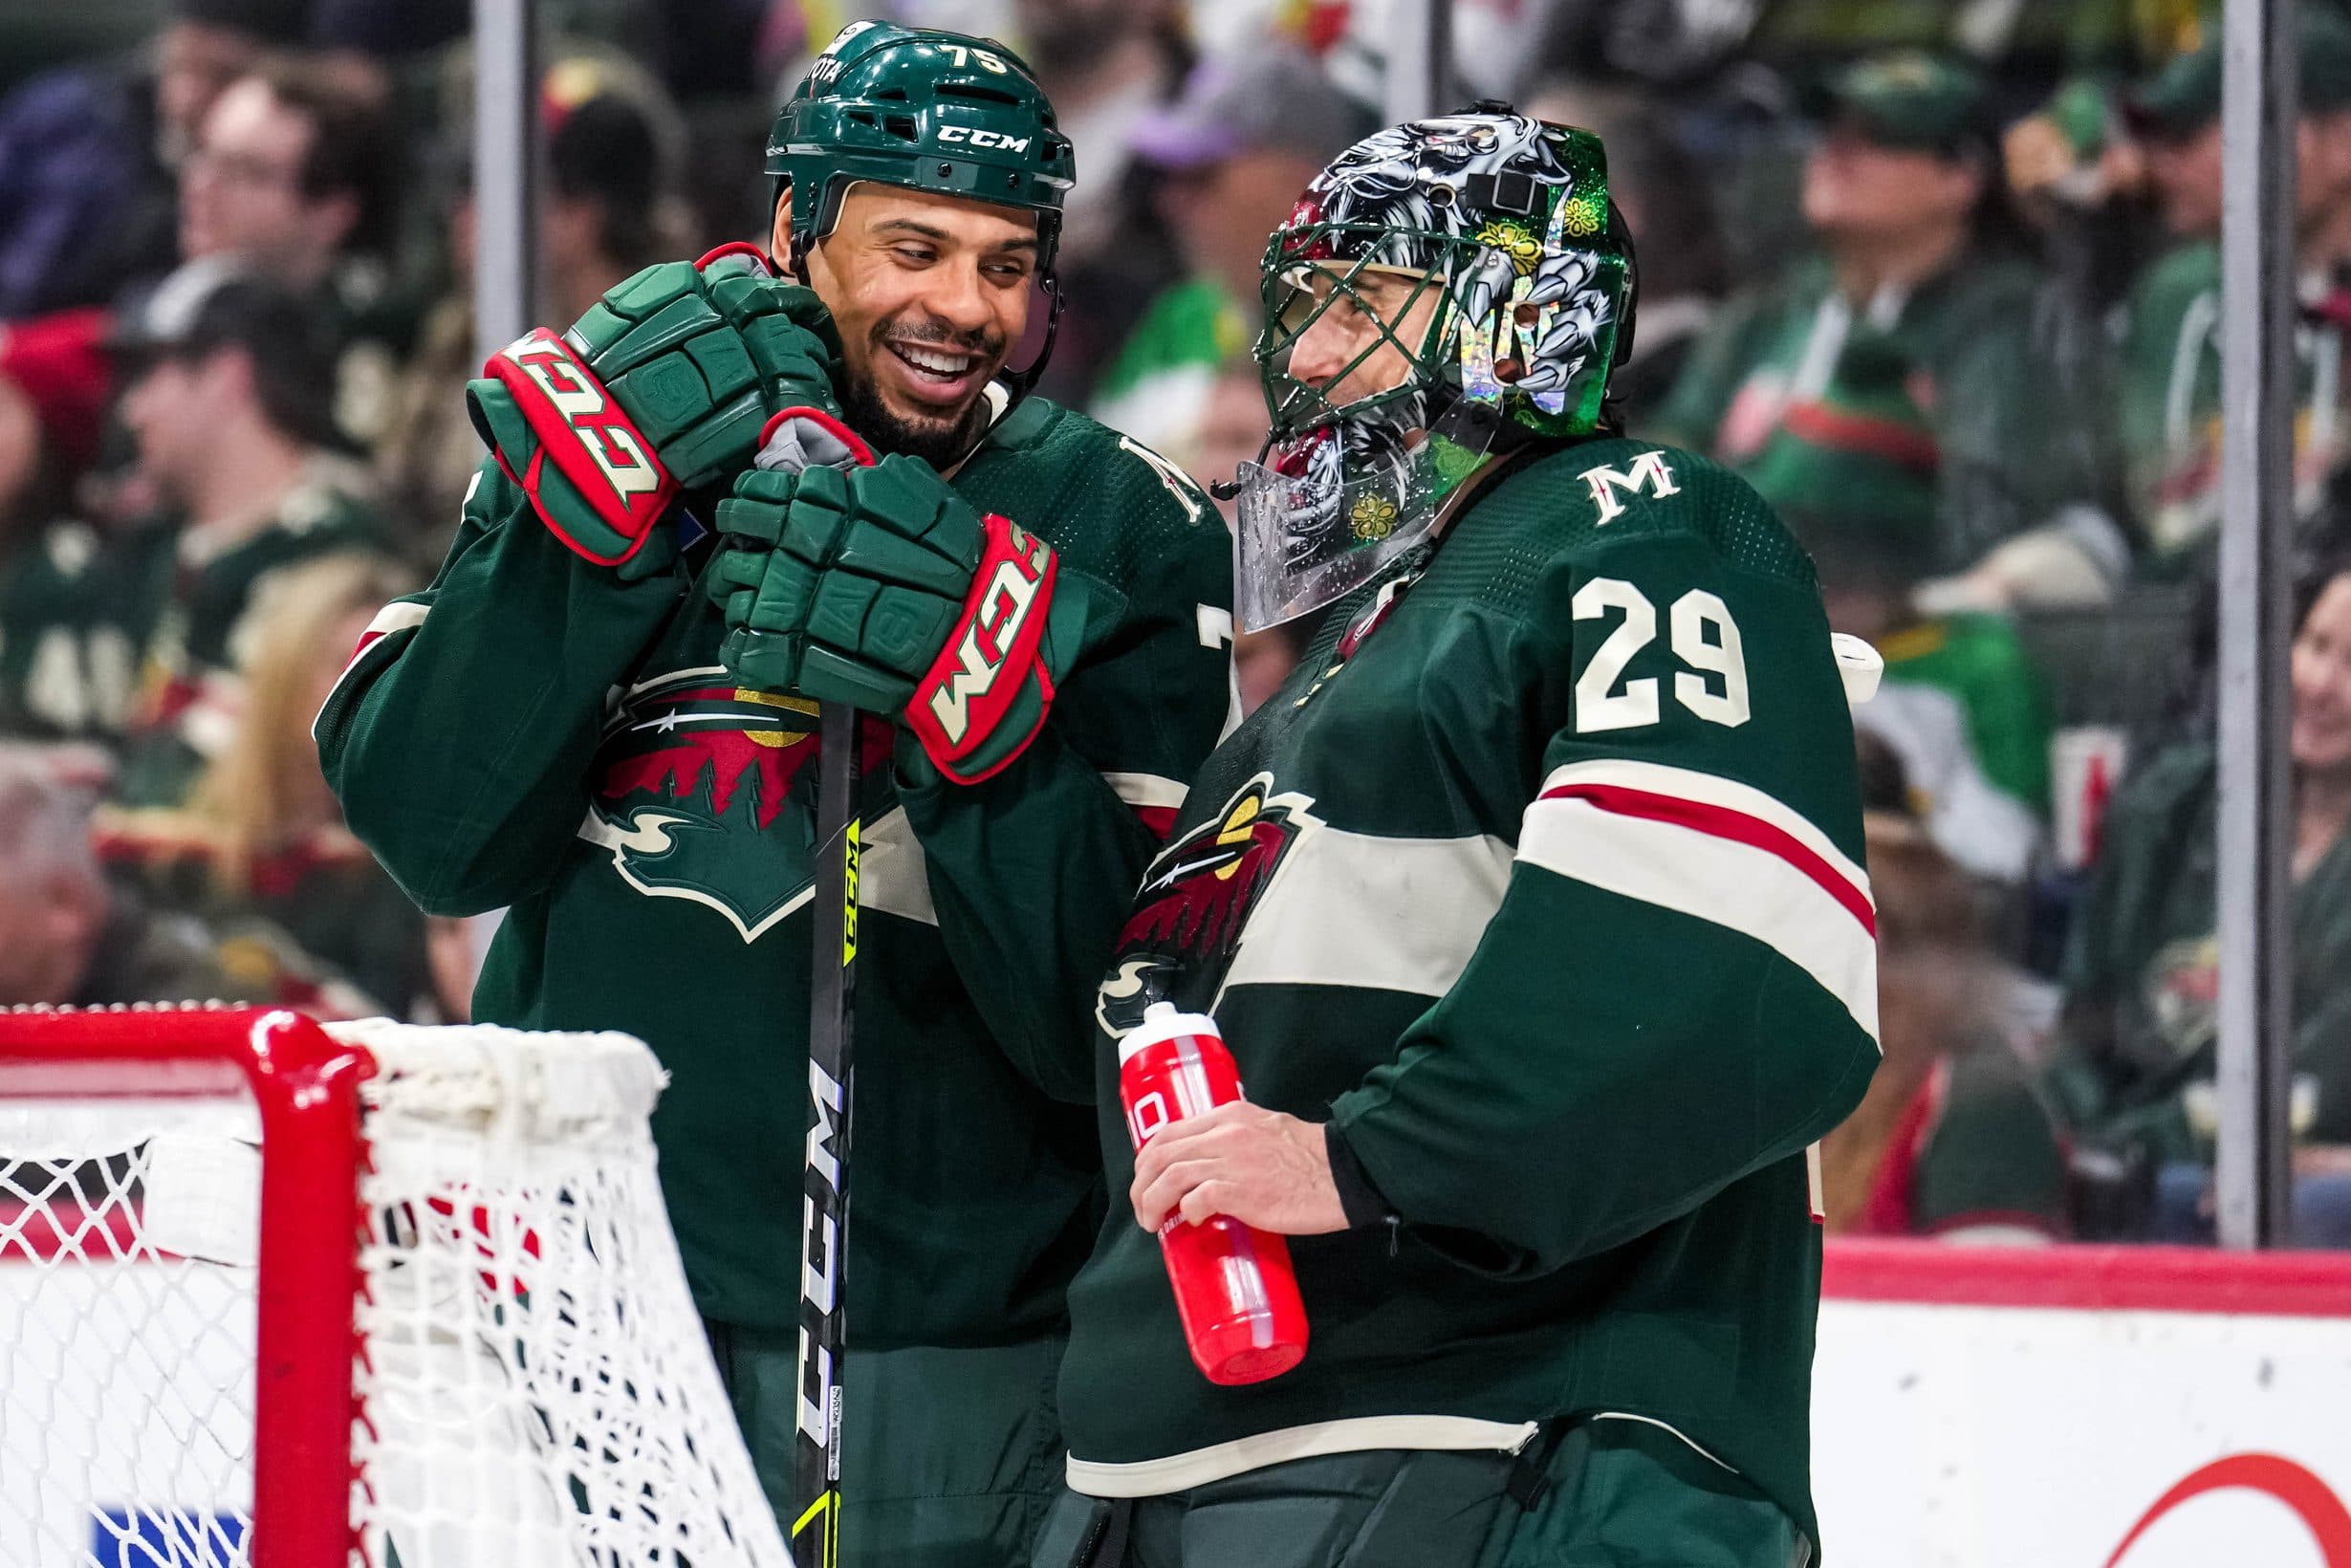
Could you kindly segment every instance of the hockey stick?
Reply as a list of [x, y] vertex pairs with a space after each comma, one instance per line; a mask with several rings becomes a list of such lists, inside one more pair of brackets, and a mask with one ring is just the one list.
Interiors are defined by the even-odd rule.
[[794, 1495], [803, 1509], [792, 1526], [792, 1556], [798, 1568], [835, 1568], [839, 1559], [841, 1388], [845, 1352], [844, 1292], [859, 865], [861, 844], [857, 712], [846, 705], [827, 703], [820, 708], [814, 899], [815, 930], [809, 1059], [811, 1112], [804, 1172], [804, 1221]]

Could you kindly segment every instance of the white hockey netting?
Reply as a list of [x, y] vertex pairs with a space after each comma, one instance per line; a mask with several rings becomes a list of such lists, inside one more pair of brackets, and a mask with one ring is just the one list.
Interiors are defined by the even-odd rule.
[[[361, 1087], [366, 1150], [352, 1224], [364, 1281], [356, 1311], [353, 1560], [382, 1568], [537, 1568], [541, 1565], [783, 1565], [790, 1560], [736, 1429], [690, 1299], [660, 1199], [647, 1121], [661, 1083], [651, 1053], [626, 1035], [537, 1035], [487, 1028], [420, 1029], [376, 1022], [331, 1028], [373, 1054], [381, 1071]], [[153, 1067], [120, 1067], [121, 1093], [42, 1095], [39, 1072], [0, 1054], [0, 1563], [10, 1568], [149, 1568], [247, 1564], [253, 1503], [254, 1400], [256, 1294], [269, 1261], [258, 1247], [259, 1119], [236, 1074], [195, 1070], [157, 1086]], [[350, 1204], [349, 1171], [317, 1173], [317, 1202]]]

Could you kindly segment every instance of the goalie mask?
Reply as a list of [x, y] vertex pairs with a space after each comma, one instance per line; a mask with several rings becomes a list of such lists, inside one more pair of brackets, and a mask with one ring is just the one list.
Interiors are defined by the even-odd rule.
[[1446, 498], [1491, 454], [1532, 439], [1575, 439], [1600, 429], [1610, 370], [1631, 348], [1634, 280], [1630, 238], [1607, 195], [1604, 152], [1597, 136], [1482, 103], [1477, 112], [1404, 123], [1356, 143], [1318, 176], [1271, 241], [1262, 269], [1266, 323], [1255, 347], [1272, 424], [1265, 452], [1239, 469], [1237, 606], [1242, 626], [1256, 631], [1320, 607], [1361, 585], [1432, 531]]

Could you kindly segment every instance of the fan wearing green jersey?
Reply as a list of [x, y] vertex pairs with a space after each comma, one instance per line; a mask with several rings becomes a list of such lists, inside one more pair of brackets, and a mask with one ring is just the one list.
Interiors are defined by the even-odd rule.
[[[1596, 137], [1491, 104], [1372, 136], [1319, 175], [1267, 250], [1259, 359], [1273, 425], [1265, 455], [1239, 474], [1237, 603], [1248, 630], [1328, 608], [1301, 665], [1208, 760], [1142, 885], [1097, 998], [1097, 1118], [1113, 1209], [1071, 1291], [1072, 1336], [1059, 1384], [1070, 1486], [1038, 1539], [1035, 1568], [1424, 1568], [1660, 1563], [1796, 1568], [1818, 1556], [1808, 1476], [1808, 1396], [1821, 1255], [1815, 1143], [1857, 1104], [1878, 1063], [1874, 928], [1846, 686], [1809, 560], [1746, 482], [1704, 459], [1616, 429], [1606, 386], [1633, 334], [1634, 262]], [[1155, 1230], [1221, 1214], [1287, 1236], [1312, 1333], [1302, 1363], [1255, 1384], [1211, 1384], [1191, 1363]], [[1155, 1130], [1136, 1156], [1117, 1095], [1119, 1042], [1156, 1001], [1215, 1015], [1249, 1099]]]
[[1157, 453], [1028, 392], [1057, 310], [1054, 252], [1072, 150], [1024, 63], [989, 39], [859, 22], [834, 39], [779, 114], [768, 161], [778, 189], [768, 244], [648, 269], [614, 289], [563, 337], [541, 331], [500, 353], [468, 395], [490, 447], [436, 581], [383, 610], [323, 708], [316, 735], [350, 823], [419, 904], [438, 914], [507, 909], [472, 1003], [476, 1018], [528, 1029], [622, 1029], [646, 1040], [671, 1076], [654, 1121], [664, 1194], [686, 1270], [770, 1498], [789, 1529], [816, 1499], [792, 1495], [795, 1433], [825, 1426], [829, 1367], [801, 1360], [803, 1165], [828, 1151], [812, 1116], [811, 975], [818, 704], [863, 708], [864, 831], [858, 881], [855, 1133], [849, 1153], [840, 1511], [822, 1533], [851, 1565], [991, 1568], [1023, 1557], [1063, 1467], [1053, 1388], [1066, 1323], [1065, 1289], [1099, 1223], [1103, 1195], [1090, 1116], [1093, 993], [1135, 884], [1229, 713], [1230, 541], [1205, 496]]

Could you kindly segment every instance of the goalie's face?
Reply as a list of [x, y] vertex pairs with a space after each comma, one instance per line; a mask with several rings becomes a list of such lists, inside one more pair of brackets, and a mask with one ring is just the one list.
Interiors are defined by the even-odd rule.
[[1407, 386], [1420, 379], [1419, 360], [1445, 294], [1440, 283], [1428, 274], [1373, 268], [1311, 265], [1292, 272], [1275, 320], [1284, 343], [1273, 357], [1278, 376], [1312, 393], [1322, 407], [1288, 410], [1285, 424], [1313, 425], [1318, 412], [1340, 410]]
[[[829, 310], [842, 341], [844, 410], [852, 426], [882, 447], [948, 462], [965, 450], [984, 389], [1000, 370], [1028, 324], [1039, 253], [1034, 214], [1014, 208], [879, 185], [860, 185], [849, 190], [834, 229], [806, 257], [809, 282]], [[777, 205], [773, 253], [790, 254], [789, 197]]]

